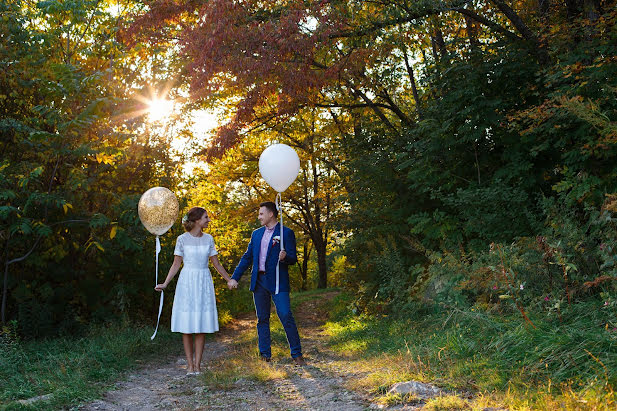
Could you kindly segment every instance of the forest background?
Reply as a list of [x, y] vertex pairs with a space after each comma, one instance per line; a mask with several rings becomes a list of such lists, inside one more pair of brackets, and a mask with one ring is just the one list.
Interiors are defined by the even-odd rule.
[[[616, 382], [617, 298], [616, 248], [617, 176], [617, 10], [614, 1], [591, 0], [381, 1], [262, 1], [4, 0], [0, 2], [0, 247], [3, 339], [31, 340], [78, 334], [93, 324], [151, 324], [158, 302], [154, 287], [154, 238], [142, 228], [136, 210], [140, 195], [152, 186], [165, 186], [177, 194], [183, 211], [196, 204], [206, 207], [213, 218], [211, 229], [224, 266], [231, 271], [245, 250], [259, 203], [276, 195], [258, 175], [258, 154], [273, 142], [287, 143], [298, 152], [303, 166], [299, 178], [284, 195], [285, 219], [298, 238], [299, 263], [290, 270], [293, 290], [333, 287], [345, 289], [349, 314], [361, 318], [467, 318], [459, 343], [480, 331], [491, 349], [517, 353], [499, 365], [522, 368], [533, 377], [589, 386], [600, 381], [609, 392]], [[252, 307], [248, 290], [232, 293], [215, 279], [222, 322]], [[179, 222], [162, 239], [161, 274], [171, 265], [175, 237], [183, 231]], [[170, 316], [171, 304], [166, 304], [162, 321]]]

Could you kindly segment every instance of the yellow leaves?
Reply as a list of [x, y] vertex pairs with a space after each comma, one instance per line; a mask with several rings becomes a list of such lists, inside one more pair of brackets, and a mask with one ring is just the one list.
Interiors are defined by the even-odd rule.
[[62, 206], [65, 214], [67, 214], [69, 208], [70, 209], [72, 210], [73, 208], [72, 204], [68, 203], [64, 203]]
[[100, 163], [107, 164], [113, 164], [115, 161], [115, 156], [103, 153], [97, 153], [95, 156], [96, 161], [100, 164]]
[[115, 237], [117, 232], [118, 226], [115, 225], [111, 227], [109, 238], [112, 239]]
[[90, 239], [88, 242], [85, 250], [87, 251], [91, 246], [95, 246], [98, 249], [103, 252], [105, 251], [102, 245], [98, 242], [90, 238]]

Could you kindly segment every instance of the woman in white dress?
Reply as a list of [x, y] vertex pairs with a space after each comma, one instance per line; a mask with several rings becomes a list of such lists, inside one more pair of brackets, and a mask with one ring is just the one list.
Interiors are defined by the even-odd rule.
[[[171, 331], [183, 333], [183, 343], [187, 361], [187, 374], [201, 374], [200, 366], [205, 342], [205, 333], [212, 333], [219, 330], [214, 286], [209, 267], [209, 260], [226, 281], [230, 282], [230, 277], [219, 261], [213, 237], [209, 234], [203, 233], [203, 229], [207, 228], [210, 220], [206, 210], [200, 207], [193, 207], [183, 218], [182, 222], [186, 232], [177, 237], [174, 253], [174, 261], [164, 282], [154, 287], [158, 291], [165, 289], [183, 264], [176, 287], [171, 318]], [[193, 333], [195, 337], [195, 349], [193, 352]]]

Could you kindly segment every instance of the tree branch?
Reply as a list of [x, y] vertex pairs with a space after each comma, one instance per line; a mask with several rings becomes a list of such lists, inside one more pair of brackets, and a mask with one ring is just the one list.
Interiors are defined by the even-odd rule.
[[470, 18], [488, 27], [494, 31], [503, 35], [513, 40], [518, 41], [523, 39], [500, 25], [468, 9], [464, 8], [458, 8], [454, 10], [461, 14]]

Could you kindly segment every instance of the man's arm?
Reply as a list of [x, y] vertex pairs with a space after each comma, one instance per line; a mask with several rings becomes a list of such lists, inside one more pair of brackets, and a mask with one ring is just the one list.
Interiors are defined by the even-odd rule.
[[290, 229], [287, 234], [284, 238], [284, 244], [286, 255], [282, 261], [288, 265], [296, 264], [297, 260], [296, 240], [294, 231]]
[[243, 274], [244, 274], [248, 267], [252, 265], [253, 261], [253, 247], [252, 242], [253, 238], [253, 234], [251, 234], [251, 240], [250, 240], [246, 251], [241, 258], [241, 259], [234, 271], [234, 272], [231, 278], [234, 280], [239, 281]]

